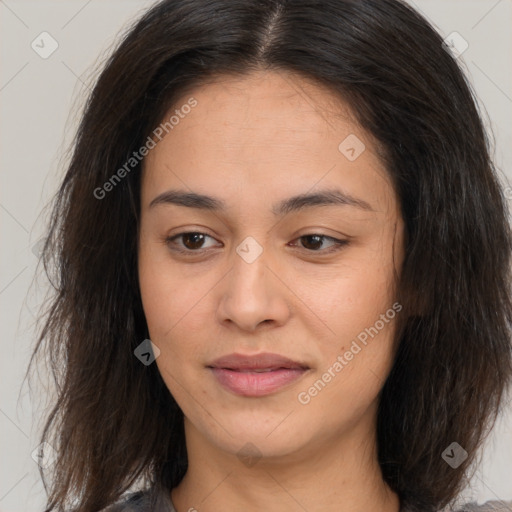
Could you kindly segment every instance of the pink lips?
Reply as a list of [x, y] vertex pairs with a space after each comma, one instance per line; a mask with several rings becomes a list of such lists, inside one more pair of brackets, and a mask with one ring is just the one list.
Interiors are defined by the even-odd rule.
[[251, 397], [257, 397], [267, 395], [295, 381], [308, 371], [309, 367], [305, 364], [293, 361], [280, 355], [268, 353], [264, 353], [252, 356], [247, 356], [239, 354], [233, 354], [221, 358], [208, 365], [220, 384], [236, 394]]

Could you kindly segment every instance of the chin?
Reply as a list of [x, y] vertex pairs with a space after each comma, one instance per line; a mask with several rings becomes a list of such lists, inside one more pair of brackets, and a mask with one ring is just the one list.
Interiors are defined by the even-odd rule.
[[[235, 412], [227, 414], [225, 410], [217, 417], [221, 418], [221, 425], [209, 417], [203, 417], [198, 421], [194, 421], [194, 428], [200, 431], [203, 436], [209, 439], [210, 443], [222, 450], [242, 458], [246, 457], [265, 458], [278, 458], [290, 456], [306, 447], [314, 436], [314, 427], [292, 412], [293, 421], [288, 421], [287, 415], [290, 411], [283, 413], [245, 412]], [[216, 417], [212, 410], [212, 416]]]

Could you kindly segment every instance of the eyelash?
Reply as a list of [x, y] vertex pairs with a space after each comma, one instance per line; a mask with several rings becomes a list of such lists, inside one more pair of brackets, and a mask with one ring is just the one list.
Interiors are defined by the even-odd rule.
[[[198, 235], [202, 235], [214, 239], [209, 235], [203, 232], [191, 231], [185, 231], [165, 238], [165, 243], [172, 251], [188, 255], [199, 254], [202, 252], [207, 252], [210, 248], [204, 250], [198, 249], [199, 250], [184, 249], [176, 246], [174, 240], [185, 235], [189, 235], [193, 234]], [[294, 240], [299, 240], [308, 237], [319, 237], [324, 240], [329, 240], [335, 243], [331, 248], [325, 250], [310, 250], [306, 249], [307, 252], [314, 253], [319, 253], [323, 255], [330, 254], [339, 251], [349, 244], [349, 240], [341, 240], [325, 235], [314, 233], [303, 235]]]

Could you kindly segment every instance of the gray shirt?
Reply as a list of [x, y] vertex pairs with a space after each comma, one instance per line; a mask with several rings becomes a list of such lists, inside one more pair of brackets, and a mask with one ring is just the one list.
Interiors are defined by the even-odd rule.
[[[122, 501], [107, 508], [102, 512], [176, 512], [169, 493], [158, 494], [156, 503], [151, 507], [148, 492], [135, 492], [127, 496]], [[456, 510], [446, 507], [438, 512], [512, 512], [512, 501], [491, 500], [479, 505], [475, 502], [471, 502]], [[191, 506], [187, 510], [179, 512], [194, 512], [195, 508]], [[411, 512], [406, 507], [402, 507], [400, 512]]]

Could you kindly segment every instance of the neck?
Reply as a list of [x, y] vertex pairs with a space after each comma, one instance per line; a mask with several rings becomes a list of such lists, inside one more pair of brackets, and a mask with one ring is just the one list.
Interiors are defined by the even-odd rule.
[[248, 512], [266, 511], [271, 512], [305, 511], [320, 510], [324, 512], [400, 512], [400, 502], [398, 497], [383, 480], [381, 470], [377, 459], [375, 438], [370, 427], [363, 433], [360, 424], [349, 432], [343, 432], [329, 440], [323, 439], [309, 444], [307, 448], [285, 456], [265, 457], [242, 462], [237, 455], [220, 449], [207, 440], [185, 418], [185, 430], [189, 463], [186, 475], [170, 495], [178, 512], [197, 509], [203, 512], [225, 511], [230, 512], [241, 510]]

